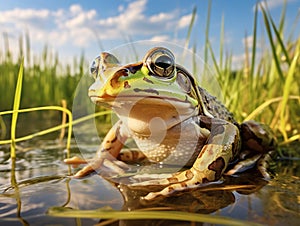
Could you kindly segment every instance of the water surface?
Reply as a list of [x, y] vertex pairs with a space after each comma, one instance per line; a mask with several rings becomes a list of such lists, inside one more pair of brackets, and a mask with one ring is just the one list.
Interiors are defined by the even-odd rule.
[[[0, 146], [0, 225], [93, 225], [99, 223], [102, 219], [90, 219], [60, 218], [47, 215], [48, 209], [52, 207], [68, 207], [73, 209], [90, 210], [107, 207], [117, 210], [133, 210], [143, 208], [153, 208], [162, 207], [174, 210], [197, 213], [202, 213], [221, 216], [268, 225], [297, 225], [300, 221], [300, 162], [296, 160], [282, 160], [277, 163], [276, 177], [269, 182], [262, 179], [254, 171], [240, 178], [228, 177], [222, 183], [214, 184], [204, 190], [198, 189], [182, 193], [148, 204], [140, 203], [139, 196], [148, 193], [143, 189], [131, 190], [126, 186], [122, 185], [122, 194], [114, 184], [110, 183], [101, 177], [96, 175], [81, 180], [68, 178], [67, 175], [76, 171], [63, 163], [63, 159], [66, 157], [65, 146], [54, 140], [36, 140], [19, 144], [17, 158], [14, 164], [9, 158], [9, 146]], [[140, 221], [130, 221], [114, 222], [109, 225], [138, 225], [142, 222], [146, 225], [158, 224], [163, 225], [191, 225], [191, 222], [162, 220], [158, 221], [147, 220]], [[231, 186], [237, 184], [252, 185], [247, 189], [233, 189], [229, 190], [215, 189], [219, 186]], [[92, 157], [97, 148], [97, 144], [90, 144], [86, 146], [86, 154]], [[80, 154], [74, 142], [71, 149], [72, 155]]]

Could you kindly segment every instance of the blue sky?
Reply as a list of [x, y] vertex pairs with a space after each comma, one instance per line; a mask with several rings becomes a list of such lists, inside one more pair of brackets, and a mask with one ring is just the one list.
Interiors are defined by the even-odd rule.
[[[197, 6], [197, 16], [192, 35], [192, 44], [196, 43], [200, 53], [203, 49], [205, 36], [205, 29], [208, 4], [208, 0], [191, 0], [187, 1], [179, 0], [137, 0], [115, 1], [108, 0], [104, 1], [96, 0], [83, 1], [57, 0], [48, 1], [28, 0], [22, 0], [8, 1], [0, 0], [0, 51], [3, 51], [4, 44], [3, 33], [8, 34], [11, 51], [18, 51], [18, 38], [28, 32], [30, 37], [32, 52], [38, 55], [46, 44], [54, 52], [58, 52], [61, 59], [71, 62], [74, 56], [78, 56], [84, 51], [86, 57], [91, 59], [102, 50], [108, 50], [131, 40], [135, 41], [148, 39], [153, 40], [170, 41], [182, 45], [186, 36], [192, 13], [193, 8]], [[233, 53], [233, 59], [238, 64], [243, 56], [245, 38], [251, 40], [252, 36], [254, 9], [257, 0], [232, 0], [222, 1], [213, 0], [211, 9], [210, 38], [214, 51], [218, 54], [222, 15], [225, 20], [225, 50]], [[300, 0], [287, 0], [286, 34], [287, 33], [300, 10]], [[279, 21], [284, 0], [268, 0], [267, 3], [275, 22]], [[259, 19], [259, 38], [263, 32], [263, 21], [260, 14]], [[300, 30], [298, 26], [295, 33], [294, 38], [298, 37]]]

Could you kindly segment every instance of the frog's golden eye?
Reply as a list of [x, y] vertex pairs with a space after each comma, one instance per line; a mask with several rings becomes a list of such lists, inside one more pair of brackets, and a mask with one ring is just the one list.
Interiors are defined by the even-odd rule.
[[164, 77], [168, 78], [173, 76], [174, 74], [175, 62], [175, 58], [171, 51], [165, 48], [159, 47], [161, 48], [154, 48], [150, 50], [147, 54], [144, 59], [144, 62], [151, 73], [151, 74], [155, 76]]
[[101, 57], [99, 56], [97, 56], [93, 61], [91, 64], [90, 69], [90, 73], [93, 77], [95, 80], [98, 74], [99, 68], [99, 66], [101, 61]]

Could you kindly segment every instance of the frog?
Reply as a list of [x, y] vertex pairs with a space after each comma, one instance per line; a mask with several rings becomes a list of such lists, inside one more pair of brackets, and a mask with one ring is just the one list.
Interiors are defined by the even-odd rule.
[[[130, 168], [127, 162], [142, 162], [146, 160], [151, 163], [158, 164], [177, 164], [182, 165], [182, 170], [172, 173], [167, 178], [157, 178], [130, 184], [131, 187], [158, 185], [163, 186], [161, 190], [148, 193], [143, 199], [150, 201], [162, 197], [166, 197], [178, 192], [182, 192], [219, 180], [226, 175], [235, 175], [250, 168], [257, 168], [264, 178], [270, 178], [267, 169], [272, 153], [276, 147], [276, 139], [268, 126], [253, 120], [239, 123], [235, 120], [233, 114], [214, 96], [209, 93], [185, 67], [177, 63], [174, 54], [170, 49], [163, 47], [154, 47], [147, 52], [141, 61], [122, 65], [114, 55], [108, 52], [103, 52], [95, 58], [90, 67], [90, 71], [96, 81], [88, 89], [88, 95], [95, 105], [103, 105], [113, 110], [119, 119], [106, 134], [98, 151], [93, 159], [89, 161], [76, 157], [65, 159], [65, 163], [75, 165], [88, 164], [72, 176], [76, 178], [83, 178], [94, 173], [106, 176], [110, 173], [121, 175]], [[123, 152], [124, 144], [129, 138], [133, 139], [137, 145], [137, 150]]]

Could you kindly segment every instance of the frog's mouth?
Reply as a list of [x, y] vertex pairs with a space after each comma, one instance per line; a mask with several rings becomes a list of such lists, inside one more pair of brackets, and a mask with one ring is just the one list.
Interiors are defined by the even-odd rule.
[[151, 132], [150, 126], [152, 122], [160, 122], [157, 124], [163, 124], [165, 131], [169, 129], [190, 117], [197, 114], [196, 108], [191, 105], [188, 101], [182, 101], [171, 97], [167, 98], [154, 96], [135, 96], [137, 95], [130, 96], [126, 95], [126, 96], [111, 97], [107, 96], [104, 97], [90, 96], [91, 100], [98, 105], [104, 104], [104, 106], [112, 108], [114, 112], [118, 115], [131, 131], [133, 131], [137, 134], [149, 135]]
[[199, 104], [198, 101], [193, 98], [187, 94], [182, 94], [184, 93], [173, 91], [168, 91], [168, 90], [150, 87], [144, 88], [134, 88], [128, 89], [121, 91], [117, 94], [108, 92], [105, 88], [99, 90], [95, 82], [90, 88], [88, 92], [88, 95], [95, 104], [109, 106], [113, 107], [120, 106], [127, 104], [133, 105], [137, 103], [141, 103], [145, 102], [148, 104], [160, 105], [169, 104], [180, 107], [190, 107], [195, 108]]
[[106, 95], [99, 97], [101, 96], [94, 95], [90, 93], [89, 96], [94, 103], [98, 105], [101, 105], [112, 108], [120, 108], [128, 106], [139, 105], [144, 105], [145, 108], [152, 106], [153, 107], [159, 108], [160, 106], [171, 105], [179, 109], [195, 108], [187, 99], [183, 100], [179, 100], [178, 98], [172, 97], [157, 96], [145, 95], [120, 95], [116, 97], [111, 96], [106, 94]]
[[[168, 114], [170, 111], [170, 109], [177, 114], [182, 115], [192, 115], [195, 111], [196, 107], [191, 104], [187, 99], [181, 100], [175, 97], [170, 96], [166, 97], [165, 96], [149, 95], [128, 95], [130, 94], [123, 95], [119, 95], [115, 97], [106, 94], [102, 96], [93, 95], [93, 93], [89, 93], [90, 98], [95, 104], [110, 108], [111, 108], [117, 111], [129, 110], [135, 109], [140, 112], [152, 112], [154, 116], [155, 115]], [[137, 114], [143, 114], [139, 113]]]

